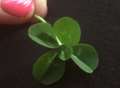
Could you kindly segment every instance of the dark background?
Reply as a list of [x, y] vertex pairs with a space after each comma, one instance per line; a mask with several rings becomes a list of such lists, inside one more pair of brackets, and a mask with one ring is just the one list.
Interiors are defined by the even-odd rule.
[[120, 0], [48, 0], [48, 4], [49, 10], [48, 16], [46, 18], [48, 21], [52, 23], [59, 18], [63, 16], [70, 16], [76, 19], [80, 23], [82, 31], [82, 37], [81, 42], [89, 43], [95, 46], [99, 54], [100, 60], [99, 66], [96, 70], [92, 75], [87, 75], [80, 70], [74, 64], [69, 61], [68, 63], [67, 61], [67, 66], [65, 74], [63, 78], [59, 82], [54, 85], [48, 86], [48, 87], [41, 85], [33, 80], [31, 72], [32, 72], [32, 65], [36, 58], [46, 51], [46, 48], [37, 45], [30, 40], [27, 35], [27, 30], [29, 26], [29, 24], [19, 25], [13, 27], [2, 25], [0, 27], [0, 88], [120, 88]]

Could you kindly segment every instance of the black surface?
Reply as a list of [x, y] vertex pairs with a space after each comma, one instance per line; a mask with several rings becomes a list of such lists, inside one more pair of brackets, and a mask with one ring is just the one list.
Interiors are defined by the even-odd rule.
[[120, 88], [120, 34], [120, 0], [48, 0], [49, 13], [46, 19], [53, 23], [57, 19], [62, 16], [70, 16], [78, 20], [81, 26], [82, 32], [82, 37], [81, 42], [84, 42], [92, 44], [95, 46], [99, 53], [100, 59], [99, 67], [97, 69], [92, 75], [87, 75], [85, 74], [81, 71], [74, 65], [70, 62], [67, 63], [66, 73], [65, 74], [63, 78], [59, 82], [54, 85], [48, 87], [40, 85], [33, 80], [31, 72], [32, 72], [32, 64], [35, 60], [40, 55], [46, 51], [46, 49], [33, 43], [32, 42], [28, 37], [27, 34], [27, 27], [30, 25], [22, 25], [22, 27], [18, 26], [14, 27], [9, 27], [1, 26], [0, 29], [0, 88]]

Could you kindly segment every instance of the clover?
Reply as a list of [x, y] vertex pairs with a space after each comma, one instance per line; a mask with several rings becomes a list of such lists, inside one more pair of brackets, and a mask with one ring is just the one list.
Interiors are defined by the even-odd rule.
[[29, 29], [28, 31], [28, 35], [30, 38], [31, 39], [38, 44], [43, 46], [49, 48], [48, 52], [45, 53], [39, 57], [33, 65], [32, 73], [34, 78], [44, 85], [50, 85], [60, 80], [64, 74], [65, 70], [65, 62], [69, 60], [72, 60], [80, 69], [89, 74], [93, 73], [96, 68], [97, 68], [98, 64], [98, 55], [96, 50], [92, 45], [80, 42], [81, 34], [81, 30], [78, 22], [72, 18], [68, 17], [63, 17], [58, 20], [52, 25], [44, 20], [42, 17], [35, 15], [35, 16], [38, 20], [43, 21], [32, 25]]

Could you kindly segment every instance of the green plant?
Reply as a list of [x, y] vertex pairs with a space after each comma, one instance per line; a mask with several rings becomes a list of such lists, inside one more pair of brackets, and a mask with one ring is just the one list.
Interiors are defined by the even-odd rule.
[[35, 79], [39, 80], [42, 83], [46, 85], [49, 85], [54, 83], [61, 79], [64, 74], [65, 70], [65, 61], [70, 60], [70, 59], [81, 69], [87, 73], [91, 74], [96, 68], [98, 64], [98, 56], [96, 51], [94, 47], [88, 44], [80, 43], [79, 44], [80, 40], [81, 32], [79, 24], [73, 19], [69, 17], [64, 17], [55, 22], [55, 23], [53, 26], [49, 23], [48, 23], [42, 18], [36, 15], [35, 16], [36, 18], [42, 22], [32, 25], [29, 29], [28, 34], [31, 39], [38, 44], [46, 47], [51, 49], [51, 50], [39, 57], [37, 61], [33, 64], [33, 71], [32, 73]]

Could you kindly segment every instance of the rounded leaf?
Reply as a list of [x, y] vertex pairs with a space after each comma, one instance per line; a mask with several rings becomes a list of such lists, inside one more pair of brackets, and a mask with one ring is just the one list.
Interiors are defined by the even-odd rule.
[[43, 76], [47, 71], [50, 65], [51, 65], [55, 58], [57, 54], [58, 53], [52, 52], [54, 51], [50, 51], [46, 53], [41, 56], [40, 57], [33, 65], [33, 69], [32, 73], [35, 79], [37, 80], [41, 80], [41, 79]]
[[54, 61], [49, 68], [46, 73], [42, 78], [40, 81], [42, 84], [46, 85], [50, 85], [57, 82], [58, 81], [63, 77], [65, 70], [65, 62], [62, 61], [58, 59], [54, 60]]
[[88, 73], [92, 73], [96, 68], [98, 65], [98, 55], [94, 47], [90, 45], [86, 44], [80, 44], [74, 47], [74, 53], [71, 57], [73, 61], [74, 61], [77, 66], [78, 64], [78, 68], [79, 67], [84, 71]]
[[59, 47], [58, 42], [57, 44], [56, 38], [53, 32], [51, 25], [47, 23], [38, 23], [33, 25], [29, 28], [28, 33], [29, 37], [34, 41], [40, 45], [42, 45], [49, 48], [55, 48]]
[[79, 24], [73, 19], [69, 17], [64, 17], [55, 22], [54, 26], [53, 27], [53, 28], [58, 40], [60, 41], [62, 45], [67, 45], [72, 46], [78, 44], [80, 40], [80, 37], [81, 33]]

